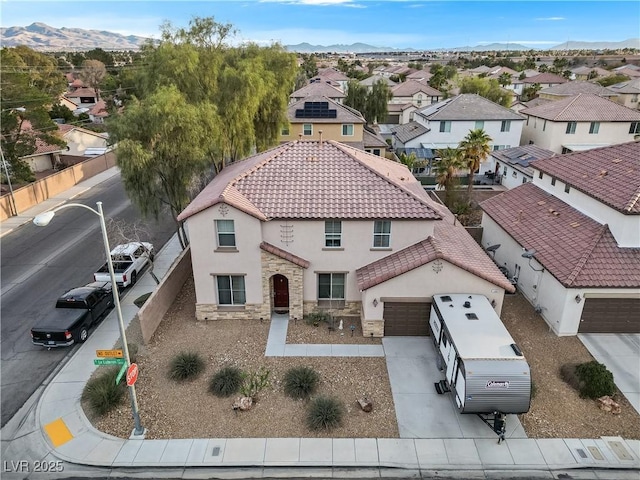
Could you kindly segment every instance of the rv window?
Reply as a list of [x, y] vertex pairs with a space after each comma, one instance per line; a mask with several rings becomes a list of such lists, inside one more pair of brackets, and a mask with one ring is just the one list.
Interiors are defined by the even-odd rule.
[[447, 335], [443, 330], [442, 341], [442, 342], [445, 348], [447, 347], [449, 342], [448, 339]]

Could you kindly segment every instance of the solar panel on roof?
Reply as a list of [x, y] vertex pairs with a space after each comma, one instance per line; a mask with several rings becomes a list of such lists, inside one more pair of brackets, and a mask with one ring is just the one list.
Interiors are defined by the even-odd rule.
[[295, 114], [295, 118], [337, 118], [337, 111], [334, 109], [329, 109], [329, 102], [304, 102], [304, 108], [300, 109], [296, 109]]

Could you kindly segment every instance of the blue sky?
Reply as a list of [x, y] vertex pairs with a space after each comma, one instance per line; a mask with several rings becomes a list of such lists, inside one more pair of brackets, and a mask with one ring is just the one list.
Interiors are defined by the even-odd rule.
[[237, 41], [248, 40], [264, 44], [277, 41], [287, 45], [305, 42], [324, 45], [361, 42], [376, 46], [423, 49], [485, 44], [494, 42], [513, 43], [542, 48], [556, 45], [567, 41], [617, 41], [640, 37], [640, 4], [637, 0], [617, 2], [613, 1], [486, 1], [378, 0], [300, 0], [152, 1], [127, 0], [95, 1], [64, 1], [0, 0], [1, 26], [26, 26], [37, 21], [56, 27], [73, 27], [111, 31], [128, 35], [132, 34], [158, 38], [160, 24], [167, 20], [178, 26], [187, 26], [190, 18], [212, 16], [220, 23], [230, 23], [238, 30]]

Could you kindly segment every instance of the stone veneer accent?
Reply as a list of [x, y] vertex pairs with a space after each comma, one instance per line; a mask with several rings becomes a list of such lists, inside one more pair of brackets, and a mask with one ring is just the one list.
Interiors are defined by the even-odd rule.
[[265, 314], [261, 305], [255, 304], [247, 304], [243, 306], [233, 306], [235, 307], [220, 306], [216, 304], [196, 304], [196, 320], [208, 321], [229, 319], [238, 320], [259, 320], [261, 317], [267, 320], [271, 318], [268, 312]]
[[273, 309], [272, 303], [273, 293], [273, 286], [272, 277], [277, 274], [281, 274], [287, 278], [289, 290], [289, 315], [292, 320], [295, 317], [302, 318], [303, 314], [303, 268], [297, 265], [264, 250], [261, 250], [262, 290], [263, 304], [266, 308], [268, 316]]
[[368, 337], [372, 336], [375, 337], [384, 337], [384, 320], [365, 320], [363, 319], [361, 323], [362, 324], [363, 336]]

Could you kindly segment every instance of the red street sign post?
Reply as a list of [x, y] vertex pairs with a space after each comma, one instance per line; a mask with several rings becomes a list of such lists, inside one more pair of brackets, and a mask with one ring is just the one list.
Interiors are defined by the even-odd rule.
[[132, 363], [127, 370], [126, 377], [126, 382], [127, 386], [133, 386], [135, 383], [137, 379], [138, 375], [138, 367], [136, 363]]

